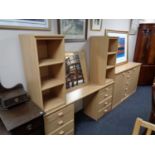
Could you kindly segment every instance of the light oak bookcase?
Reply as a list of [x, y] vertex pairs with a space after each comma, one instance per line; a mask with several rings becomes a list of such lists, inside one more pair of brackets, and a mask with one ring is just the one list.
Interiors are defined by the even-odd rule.
[[46, 112], [53, 110], [58, 107], [64, 104], [65, 104], [65, 77], [64, 56], [64, 37], [60, 35], [54, 36], [49, 36], [27, 35], [20, 35], [21, 47], [22, 47], [23, 55], [24, 66], [25, 70], [25, 74], [27, 82], [28, 92], [29, 92], [32, 99], [40, 108]]

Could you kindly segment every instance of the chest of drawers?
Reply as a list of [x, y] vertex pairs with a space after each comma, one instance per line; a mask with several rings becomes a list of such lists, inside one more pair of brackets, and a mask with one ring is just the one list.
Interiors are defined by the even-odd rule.
[[52, 134], [57, 135], [61, 134], [59, 135], [66, 134], [73, 134], [74, 132], [74, 106], [72, 103], [71, 105], [65, 106], [65, 107], [60, 109], [53, 113], [49, 113], [44, 116], [44, 123], [46, 124], [45, 129], [45, 134], [52, 135], [50, 134], [54, 135]]
[[103, 116], [104, 115], [111, 110], [112, 104], [112, 98], [113, 88], [113, 84], [111, 84], [101, 89], [95, 93], [91, 95], [90, 96], [83, 99], [84, 107], [84, 113], [90, 117], [96, 120], [97, 120]]

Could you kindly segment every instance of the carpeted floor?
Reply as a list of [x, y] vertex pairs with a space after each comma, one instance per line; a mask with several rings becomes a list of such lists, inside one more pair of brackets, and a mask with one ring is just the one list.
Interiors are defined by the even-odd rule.
[[75, 116], [75, 134], [78, 135], [128, 135], [132, 133], [133, 128], [135, 121], [136, 118], [139, 117], [143, 118], [144, 120], [148, 120], [151, 108], [151, 87], [149, 86], [144, 86], [142, 87], [138, 87], [137, 91], [130, 97], [122, 103], [112, 111], [104, 116], [99, 121], [95, 121], [90, 118], [83, 113], [82, 111], [78, 112]]

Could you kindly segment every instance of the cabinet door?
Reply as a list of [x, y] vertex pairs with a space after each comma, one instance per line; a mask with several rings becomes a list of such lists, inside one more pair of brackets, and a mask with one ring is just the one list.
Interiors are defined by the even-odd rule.
[[125, 77], [124, 73], [120, 73], [120, 74], [115, 75], [115, 81], [114, 88], [113, 99], [113, 103], [112, 108], [113, 108], [119, 104], [120, 102], [121, 104], [122, 99], [124, 96], [124, 88], [125, 82], [124, 78], [125, 80], [124, 75]]

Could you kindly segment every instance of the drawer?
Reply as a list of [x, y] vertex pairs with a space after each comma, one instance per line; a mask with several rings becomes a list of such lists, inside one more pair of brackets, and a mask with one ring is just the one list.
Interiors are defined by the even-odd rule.
[[110, 105], [108, 105], [108, 106], [99, 110], [98, 111], [98, 119], [104, 115], [108, 112], [111, 111], [112, 106]]
[[28, 135], [33, 133], [34, 135], [37, 134], [44, 134], [44, 125], [43, 116], [40, 117], [35, 119], [21, 126], [18, 126], [20, 127], [14, 129], [10, 131], [11, 134], [16, 135]]
[[67, 122], [73, 119], [74, 119], [74, 112], [73, 105], [72, 105], [68, 107], [67, 107], [56, 112], [52, 114], [48, 115], [44, 117], [45, 129], [45, 133], [47, 134], [57, 129], [58, 128], [59, 128], [65, 124]]
[[109, 85], [111, 86], [108, 86], [100, 90], [98, 94], [99, 98], [99, 101], [103, 100], [111, 96], [112, 96], [113, 86], [114, 85]]
[[74, 121], [72, 120], [70, 121], [65, 124], [60, 128], [59, 128], [53, 132], [49, 133], [52, 135], [67, 135], [75, 133], [74, 132]]
[[103, 101], [98, 102], [98, 107], [99, 109], [107, 107], [109, 104], [109, 106], [112, 105], [112, 97], [110, 97], [105, 100], [101, 100]]

